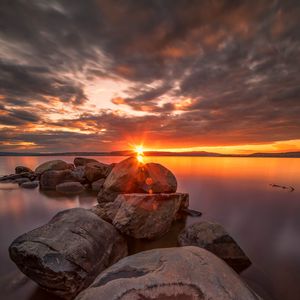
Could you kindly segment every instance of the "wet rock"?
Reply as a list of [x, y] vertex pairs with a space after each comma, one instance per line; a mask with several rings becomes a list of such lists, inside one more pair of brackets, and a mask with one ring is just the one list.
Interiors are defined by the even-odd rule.
[[18, 179], [23, 178], [29, 178], [29, 179], [33, 176], [35, 176], [30, 172], [26, 172], [18, 174], [13, 174], [7, 175], [0, 177], [0, 182], [14, 182]]
[[201, 248], [189, 246], [191, 247], [158, 249], [150, 250], [126, 257], [100, 274], [88, 288], [77, 296], [75, 300], [96, 300], [100, 299], [119, 300], [150, 299], [168, 300], [175, 299], [179, 300], [206, 299], [238, 300], [257, 300], [262, 299], [252, 291], [231, 268], [213, 254]]
[[178, 218], [178, 213], [181, 208], [188, 205], [188, 194], [178, 193], [171, 194], [120, 194], [113, 203], [108, 202], [98, 206], [98, 215], [103, 218], [109, 221], [121, 232], [129, 236], [139, 239], [143, 238], [148, 239], [158, 238], [168, 232], [173, 221]]
[[217, 256], [222, 259], [236, 271], [239, 272], [243, 271], [251, 265], [251, 262], [244, 252], [230, 235], [226, 231], [221, 225], [215, 223], [202, 221], [191, 225], [182, 231], [178, 238], [178, 242], [180, 246], [197, 246], [205, 249], [213, 253]]
[[15, 239], [9, 248], [10, 257], [17, 265], [21, 271], [37, 283], [44, 289], [66, 299], [72, 299], [92, 282], [98, 274], [121, 258], [127, 255], [127, 246], [124, 240], [113, 226], [101, 219], [93, 213], [87, 210], [80, 208], [75, 208], [61, 212], [54, 216], [50, 222]]
[[97, 160], [89, 158], [77, 157], [74, 159], [74, 163], [75, 167], [82, 166], [84, 166], [89, 163], [100, 163]]
[[30, 189], [34, 189], [38, 187], [39, 185], [39, 181], [28, 181], [30, 182], [25, 182], [21, 184], [22, 189], [23, 188]]
[[105, 182], [105, 178], [102, 178], [92, 183], [92, 190], [98, 192], [100, 191], [103, 186], [104, 182]]
[[66, 182], [56, 185], [56, 190], [61, 193], [69, 195], [76, 194], [78, 194], [84, 191], [85, 188], [84, 187], [81, 183], [77, 182]]
[[149, 163], [145, 164], [141, 163], [134, 157], [126, 159], [115, 165], [115, 166], [106, 179], [104, 183], [103, 187], [98, 196], [98, 201], [113, 201], [118, 194], [127, 193], [172, 193], [176, 192], [177, 186], [177, 182], [175, 177], [171, 171], [159, 164]]
[[15, 167], [15, 174], [18, 174], [26, 172], [33, 172], [30, 168], [23, 166], [19, 166]]
[[59, 160], [50, 160], [52, 161], [48, 161], [38, 166], [35, 170], [35, 172], [41, 174], [47, 171], [62, 170], [70, 169], [72, 168], [70, 164], [66, 163], [65, 161]]
[[78, 180], [73, 174], [71, 170], [63, 170], [59, 171], [47, 171], [42, 174], [40, 178], [40, 185], [41, 189], [56, 189], [56, 186], [61, 183], [73, 181], [78, 181]]
[[102, 178], [106, 178], [110, 172], [111, 170], [111, 166], [107, 164], [99, 163], [87, 163], [85, 167], [85, 176], [90, 183], [91, 181], [91, 183], [98, 180]]

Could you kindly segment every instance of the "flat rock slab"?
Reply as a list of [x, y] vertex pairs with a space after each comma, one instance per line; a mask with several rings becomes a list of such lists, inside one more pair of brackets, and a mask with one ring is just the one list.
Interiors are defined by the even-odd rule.
[[113, 226], [106, 222], [90, 211], [80, 208], [75, 208], [58, 213], [52, 218], [49, 223], [22, 235], [13, 241], [9, 249], [10, 256], [22, 272], [40, 285], [44, 289], [66, 299], [73, 299], [78, 293], [89, 285], [100, 272], [123, 257], [127, 255], [127, 244], [121, 236]]
[[191, 225], [184, 229], [180, 234], [178, 238], [178, 242], [180, 246], [197, 246], [205, 249], [213, 253], [217, 256], [222, 259], [236, 271], [239, 272], [243, 271], [251, 265], [251, 262], [244, 252], [232, 237], [225, 230], [222, 225], [215, 223], [203, 221]]
[[143, 299], [152, 300], [192, 300], [196, 299], [203, 300], [257, 300], [262, 299], [252, 291], [248, 287], [233, 270], [221, 260], [211, 253], [198, 247], [188, 246], [190, 247], [174, 248], [156, 249], [143, 252], [124, 258], [114, 265], [102, 272], [88, 288], [77, 296], [75, 300], [98, 300], [102, 299], [117, 300], [139, 300]]
[[143, 238], [150, 239], [156, 238], [161, 236], [168, 232], [173, 221], [178, 218], [179, 211], [183, 208], [188, 207], [189, 198], [188, 194], [184, 193], [158, 194], [141, 194], [120, 194], [114, 202], [105, 204], [101, 207], [98, 208], [98, 215], [103, 218], [109, 221], [121, 232], [129, 236], [139, 239]]

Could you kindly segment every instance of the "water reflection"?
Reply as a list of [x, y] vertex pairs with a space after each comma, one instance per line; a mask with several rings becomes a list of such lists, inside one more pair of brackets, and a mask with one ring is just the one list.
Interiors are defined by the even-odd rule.
[[[300, 226], [300, 159], [254, 158], [217, 158], [183, 157], [145, 157], [146, 161], [162, 163], [177, 175], [179, 191], [190, 193], [190, 205], [192, 209], [200, 210], [203, 214], [202, 219], [212, 220], [223, 224], [248, 255], [253, 263], [252, 267], [245, 271], [242, 275], [252, 287], [259, 291], [267, 299], [284, 299], [288, 300], [297, 299], [300, 292], [300, 242], [299, 238]], [[0, 249], [1, 277], [16, 271], [15, 265], [9, 260], [7, 248], [13, 239], [23, 233], [47, 222], [54, 214], [63, 209], [81, 206], [90, 208], [96, 201], [95, 194], [86, 193], [73, 197], [60, 196], [55, 192], [42, 192], [38, 190], [24, 190], [13, 184], [13, 186], [0, 186], [0, 232], [1, 244]], [[55, 157], [0, 157], [0, 174], [13, 173], [15, 165], [24, 165], [34, 169], [37, 165], [50, 159], [59, 159]], [[176, 233], [181, 230], [183, 224], [178, 224], [173, 227], [173, 232], [159, 240], [154, 242], [144, 243], [130, 241], [130, 252], [134, 253], [138, 251], [155, 247], [176, 244]], [[9, 295], [5, 299], [47, 299], [46, 293], [36, 289], [36, 285], [30, 281]], [[109, 163], [121, 161], [122, 157], [97, 157], [100, 161]], [[292, 192], [271, 187], [270, 184], [293, 186], [296, 190]], [[60, 158], [69, 162], [73, 162], [73, 157]], [[187, 218], [186, 223], [191, 223], [198, 219]], [[0, 286], [5, 286], [4, 281], [0, 279]], [[48, 299], [55, 299], [52, 295]]]

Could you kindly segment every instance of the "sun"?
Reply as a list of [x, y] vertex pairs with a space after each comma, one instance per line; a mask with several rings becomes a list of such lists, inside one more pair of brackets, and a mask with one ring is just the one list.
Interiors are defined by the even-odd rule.
[[143, 145], [138, 145], [134, 147], [134, 152], [136, 153], [136, 157], [137, 159], [140, 163], [144, 163], [144, 150]]
[[137, 155], [143, 156], [144, 154], [144, 150], [143, 145], [139, 145], [135, 146], [135, 151]]

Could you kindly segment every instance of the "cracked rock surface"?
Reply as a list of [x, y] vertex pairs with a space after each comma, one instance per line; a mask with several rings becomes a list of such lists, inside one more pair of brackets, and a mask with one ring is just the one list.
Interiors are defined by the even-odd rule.
[[66, 299], [73, 299], [78, 293], [89, 285], [99, 273], [120, 259], [127, 255], [127, 244], [114, 227], [100, 218], [92, 212], [81, 208], [74, 208], [57, 213], [48, 223], [40, 227], [22, 235], [13, 241], [9, 249], [10, 256], [22, 272], [40, 285], [44, 289]]
[[77, 296], [75, 300], [97, 300], [101, 299], [120, 300], [134, 300], [149, 299], [169, 300], [173, 299], [182, 300], [202, 299], [221, 300], [257, 300], [262, 299], [252, 291], [228, 265], [211, 253], [198, 247], [188, 246], [187, 247], [158, 249], [150, 250], [126, 257], [100, 274], [88, 288]]

